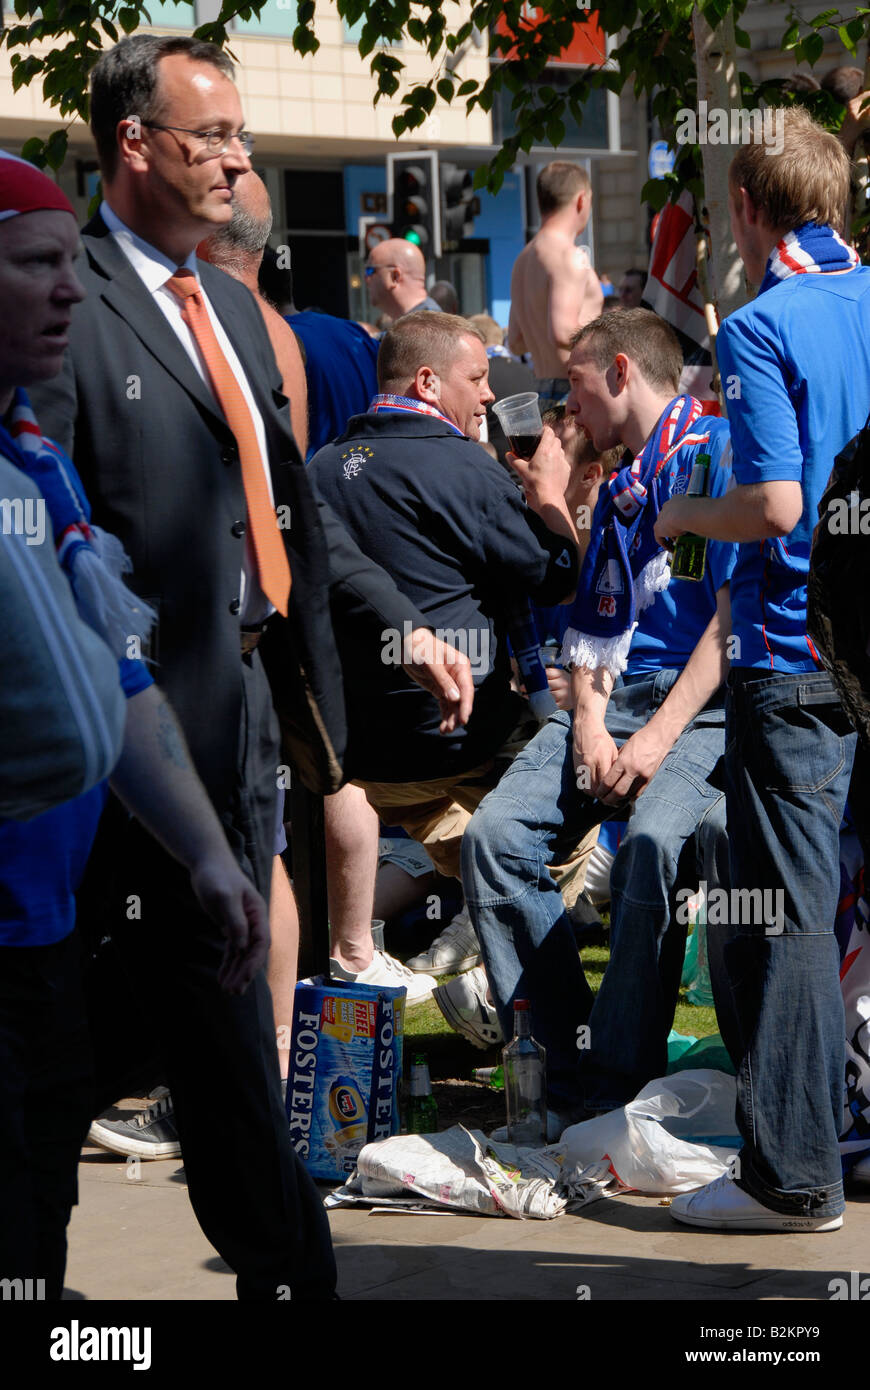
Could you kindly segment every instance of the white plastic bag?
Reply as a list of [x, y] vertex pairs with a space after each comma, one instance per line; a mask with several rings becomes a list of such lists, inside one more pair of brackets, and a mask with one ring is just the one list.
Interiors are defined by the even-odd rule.
[[734, 1132], [735, 1078], [719, 1071], [698, 1069], [651, 1081], [625, 1108], [570, 1127], [561, 1136], [560, 1146], [566, 1149], [562, 1181], [571, 1186], [582, 1181], [585, 1170], [606, 1160], [620, 1186], [655, 1196], [687, 1192], [708, 1183], [730, 1168], [741, 1142]]

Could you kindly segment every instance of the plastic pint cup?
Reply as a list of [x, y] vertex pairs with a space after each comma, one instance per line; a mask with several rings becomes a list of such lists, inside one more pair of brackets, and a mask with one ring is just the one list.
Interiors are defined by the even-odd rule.
[[511, 451], [521, 458], [530, 458], [537, 448], [542, 432], [542, 425], [538, 393], [530, 392], [507, 397], [494, 404], [493, 410], [509, 443]]

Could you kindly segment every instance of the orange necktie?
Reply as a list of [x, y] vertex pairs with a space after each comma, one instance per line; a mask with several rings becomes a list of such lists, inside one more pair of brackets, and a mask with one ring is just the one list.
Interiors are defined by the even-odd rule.
[[252, 416], [236, 377], [219, 344], [205, 307], [196, 277], [190, 269], [181, 268], [165, 283], [181, 303], [182, 317], [190, 329], [204, 358], [215, 395], [238, 445], [251, 536], [258, 569], [259, 584], [265, 596], [283, 616], [287, 615], [291, 578], [289, 566], [271, 501]]

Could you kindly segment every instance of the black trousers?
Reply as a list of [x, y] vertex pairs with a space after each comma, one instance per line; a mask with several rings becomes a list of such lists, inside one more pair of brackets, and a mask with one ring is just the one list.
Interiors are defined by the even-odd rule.
[[[90, 933], [92, 941], [109, 931], [112, 941], [89, 986], [99, 1107], [103, 1108], [128, 1092], [130, 1074], [157, 1070], [170, 1087], [192, 1205], [203, 1232], [237, 1276], [238, 1298], [271, 1302], [280, 1286], [289, 1286], [293, 1299], [332, 1297], [336, 1275], [328, 1223], [318, 1191], [292, 1148], [281, 1092], [272, 1001], [264, 976], [259, 976], [240, 999], [223, 995], [216, 981], [224, 947], [217, 929], [201, 911], [191, 891], [187, 873], [134, 823], [113, 820], [100, 830], [113, 863], [111, 892], [106, 898], [107, 874], [102, 878], [102, 906]], [[270, 694], [256, 654], [242, 661], [243, 705], [237, 796], [226, 822], [232, 849], [268, 901], [273, 856], [279, 755]], [[114, 988], [104, 960], [114, 956], [116, 968]], [[93, 864], [106, 866], [108, 856], [103, 852]]]
[[[43, 947], [0, 947], [0, 1279], [44, 1281], [44, 1286], [32, 1285], [29, 1296], [61, 1299], [67, 1250], [66, 1229], [77, 1194], [77, 1162], [91, 1117], [90, 1049], [81, 990], [79, 943], [74, 933], [58, 943]], [[28, 1295], [24, 1284], [20, 1296]]]

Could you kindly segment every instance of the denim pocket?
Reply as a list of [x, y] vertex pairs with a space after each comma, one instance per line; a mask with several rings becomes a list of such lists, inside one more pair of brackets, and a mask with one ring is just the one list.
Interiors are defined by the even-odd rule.
[[743, 742], [758, 783], [773, 792], [814, 794], [823, 790], [843, 771], [847, 757], [846, 738], [852, 731], [843, 709], [822, 692], [799, 687], [794, 690], [794, 701], [777, 705], [749, 700], [744, 711]]

